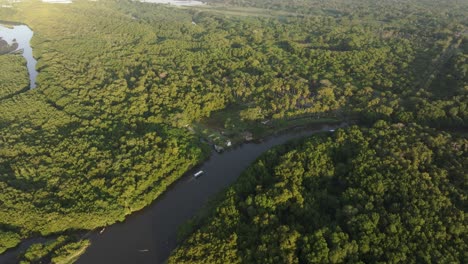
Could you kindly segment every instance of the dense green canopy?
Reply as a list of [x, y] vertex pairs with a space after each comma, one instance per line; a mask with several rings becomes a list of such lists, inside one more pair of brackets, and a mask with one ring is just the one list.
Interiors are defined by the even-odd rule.
[[[209, 154], [192, 127], [198, 125], [210, 133], [219, 132], [226, 127], [257, 127], [262, 120], [284, 121], [302, 118], [305, 124], [326, 118], [351, 119], [372, 123], [378, 119], [407, 123], [415, 122], [440, 128], [456, 129], [467, 125], [468, 108], [466, 55], [467, 51], [466, 34], [468, 4], [460, 1], [414, 0], [386, 0], [284, 1], [280, 0], [230, 1], [233, 6], [208, 6], [181, 8], [125, 0], [77, 1], [68, 5], [56, 5], [33, 1], [12, 2], [0, 0], [0, 19], [27, 24], [34, 32], [32, 43], [34, 55], [38, 62], [37, 90], [25, 91], [28, 81], [24, 59], [14, 53], [0, 56], [0, 254], [28, 237], [92, 229], [122, 220], [129, 214], [146, 206], [190, 168], [201, 162]], [[199, 124], [212, 117], [214, 113], [237, 117], [222, 121], [224, 128], [205, 126]]]
[[16, 94], [29, 88], [28, 82], [29, 82], [27, 74], [27, 68], [25, 67], [26, 63], [24, 59], [21, 55], [17, 54], [9, 54], [7, 55], [1, 55], [0, 58], [1, 71], [0, 72], [0, 100], [5, 99], [11, 97]]
[[439, 133], [413, 125], [390, 125], [379, 121], [372, 129], [352, 128], [335, 132], [332, 136], [325, 135], [317, 136], [271, 150], [252, 165], [226, 193], [209, 218], [204, 220], [199, 228], [173, 253], [169, 263], [343, 263], [462, 263], [468, 258], [468, 235], [466, 215], [468, 178], [466, 173], [468, 140], [454, 138], [446, 133]]

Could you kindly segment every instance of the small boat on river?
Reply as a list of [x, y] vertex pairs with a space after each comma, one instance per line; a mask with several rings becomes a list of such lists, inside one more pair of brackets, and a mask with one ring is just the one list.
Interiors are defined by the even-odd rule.
[[193, 175], [196, 179], [197, 178], [201, 176], [204, 172], [202, 170], [200, 171], [199, 171]]

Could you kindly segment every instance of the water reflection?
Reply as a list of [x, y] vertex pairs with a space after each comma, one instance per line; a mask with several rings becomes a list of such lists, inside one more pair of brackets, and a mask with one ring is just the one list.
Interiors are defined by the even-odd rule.
[[19, 47], [15, 50], [19, 51], [22, 50], [22, 56], [26, 59], [30, 82], [30, 88], [32, 89], [36, 87], [36, 78], [38, 73], [36, 70], [36, 65], [37, 61], [34, 59], [32, 49], [30, 45], [31, 40], [33, 35], [33, 31], [29, 27], [25, 25], [18, 25], [10, 27], [7, 27], [0, 25], [0, 37], [11, 45], [15, 39]]

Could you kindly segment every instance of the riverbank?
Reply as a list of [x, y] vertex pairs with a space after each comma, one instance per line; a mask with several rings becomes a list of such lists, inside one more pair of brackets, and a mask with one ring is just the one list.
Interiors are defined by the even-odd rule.
[[25, 59], [21, 55], [16, 52], [9, 54], [0, 55], [0, 63], [2, 70], [0, 73], [0, 80], [4, 80], [0, 82], [0, 101], [8, 99], [27, 91], [30, 89], [29, 83], [29, 79]]
[[23, 23], [12, 21], [0, 20], [0, 26], [4, 26], [10, 28], [12, 28], [14, 26], [24, 25]]
[[335, 114], [324, 115], [320, 116], [312, 114], [307, 114], [299, 116], [270, 119], [266, 118], [261, 120], [242, 120], [239, 113], [245, 108], [240, 105], [229, 106], [222, 110], [212, 113], [210, 117], [202, 120], [186, 127], [189, 131], [193, 133], [203, 141], [211, 145], [212, 147], [221, 151], [246, 142], [255, 141], [260, 141], [266, 137], [296, 128], [320, 125], [336, 125], [344, 122], [344, 119], [348, 120], [350, 118], [337, 118]]

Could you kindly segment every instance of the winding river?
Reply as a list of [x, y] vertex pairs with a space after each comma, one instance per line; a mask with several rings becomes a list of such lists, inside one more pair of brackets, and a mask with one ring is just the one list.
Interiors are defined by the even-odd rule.
[[0, 38], [6, 41], [11, 45], [15, 39], [18, 44], [18, 47], [16, 51], [22, 50], [22, 56], [26, 59], [30, 82], [30, 89], [34, 89], [36, 86], [36, 78], [38, 73], [36, 70], [36, 66], [37, 62], [34, 58], [32, 49], [30, 43], [33, 35], [33, 31], [29, 27], [25, 25], [18, 25], [5, 27], [5, 26], [0, 25]]
[[149, 207], [128, 217], [125, 221], [106, 228], [103, 234], [95, 234], [91, 236], [92, 244], [76, 263], [82, 264], [97, 263], [103, 264], [132, 263], [147, 264], [163, 263], [168, 257], [170, 253], [177, 246], [176, 242], [178, 227], [191, 218], [207, 203], [208, 199], [234, 182], [243, 171], [263, 153], [274, 146], [282, 144], [290, 140], [337, 128], [324, 125], [304, 130], [298, 130], [271, 137], [261, 143], [254, 143], [244, 144], [236, 148], [221, 154], [214, 152], [209, 160], [197, 169], [206, 172], [200, 177], [194, 180], [192, 173], [188, 173], [178, 181]]
[[[243, 171], [263, 153], [273, 147], [285, 143], [290, 140], [300, 138], [320, 132], [324, 132], [347, 125], [343, 123], [339, 126], [322, 125], [305, 129], [294, 130], [268, 138], [260, 143], [247, 143], [220, 154], [213, 152], [211, 158], [196, 169], [206, 172], [195, 180], [193, 176], [193, 171], [189, 172], [170, 187], [163, 195], [158, 198], [148, 207], [127, 217], [125, 221], [107, 227], [102, 234], [95, 232], [89, 236], [92, 244], [76, 263], [83, 264], [120, 264], [136, 263], [143, 264], [165, 263], [171, 251], [177, 247], [177, 233], [180, 226], [195, 215], [206, 204], [209, 199], [234, 182]], [[23, 242], [19, 248], [9, 251], [0, 258], [0, 263], [13, 263], [20, 250], [27, 247], [23, 244], [31, 242]]]

